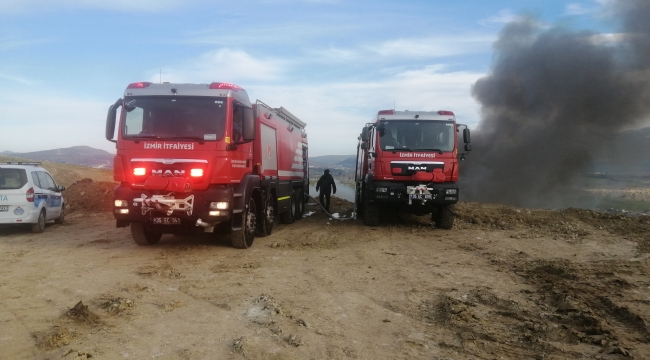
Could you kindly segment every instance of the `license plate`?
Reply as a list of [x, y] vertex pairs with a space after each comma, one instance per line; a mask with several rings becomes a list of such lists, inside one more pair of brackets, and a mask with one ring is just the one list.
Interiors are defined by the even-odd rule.
[[409, 199], [420, 200], [431, 200], [433, 199], [432, 194], [409, 194]]
[[9, 206], [7, 205], [0, 205], [0, 212], [3, 212], [8, 211]]
[[154, 217], [153, 219], [153, 223], [156, 224], [168, 225], [179, 224], [181, 223], [180, 218], [170, 217]]

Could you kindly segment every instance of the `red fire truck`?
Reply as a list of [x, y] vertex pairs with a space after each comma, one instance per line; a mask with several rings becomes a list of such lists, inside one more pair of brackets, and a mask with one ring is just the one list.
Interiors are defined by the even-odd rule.
[[[420, 215], [432, 214], [432, 219], [438, 228], [451, 229], [454, 220], [453, 209], [459, 198], [458, 179], [458, 158], [463, 159], [471, 149], [469, 129], [465, 125], [457, 124], [454, 113], [450, 111], [440, 111], [434, 112], [381, 110], [374, 121], [365, 125], [359, 139], [355, 179], [356, 185], [356, 213], [363, 218], [365, 225], [378, 226], [380, 210], [391, 208], [399, 212]], [[462, 126], [466, 152], [458, 154], [457, 133]]]
[[[117, 227], [130, 227], [133, 239], [139, 245], [157, 244], [163, 234], [192, 234], [203, 232], [227, 234], [235, 248], [249, 248], [257, 236], [270, 235], [277, 214], [283, 223], [291, 223], [302, 218], [308, 191], [308, 164], [306, 124], [283, 108], [272, 108], [259, 100], [252, 105], [245, 89], [228, 83], [184, 84], [138, 82], [128, 85], [123, 98], [116, 101], [108, 110], [106, 126], [106, 139], [116, 143], [117, 153], [114, 159], [114, 178], [119, 184], [114, 191], [114, 215]], [[118, 122], [117, 140], [113, 140]], [[116, 116], [120, 107], [119, 122]]]

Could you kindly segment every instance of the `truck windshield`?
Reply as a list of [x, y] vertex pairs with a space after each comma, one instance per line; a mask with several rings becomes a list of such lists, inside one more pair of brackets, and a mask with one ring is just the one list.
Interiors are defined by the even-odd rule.
[[186, 139], [191, 140], [213, 141], [222, 139], [224, 134], [226, 117], [226, 98], [204, 97], [154, 96], [142, 97], [125, 97], [123, 110], [125, 114], [122, 131], [123, 137], [128, 138]]
[[379, 142], [382, 150], [409, 151], [432, 151], [449, 152], [453, 151], [456, 137], [454, 123], [450, 121], [437, 121], [433, 120], [423, 121], [399, 120], [397, 121], [382, 121], [383, 130], [379, 130], [380, 139]]

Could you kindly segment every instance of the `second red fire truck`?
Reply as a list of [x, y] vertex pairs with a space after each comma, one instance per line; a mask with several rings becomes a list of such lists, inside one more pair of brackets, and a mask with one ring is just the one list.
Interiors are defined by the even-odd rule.
[[[458, 156], [462, 159], [471, 150], [469, 129], [463, 125], [457, 124], [454, 113], [450, 111], [440, 111], [434, 112], [382, 110], [378, 114], [374, 122], [366, 124], [362, 130], [358, 147], [357, 166], [355, 178], [356, 186], [356, 204], [357, 214], [363, 218], [365, 225], [374, 226], [379, 224], [379, 212], [390, 209], [418, 215], [432, 214], [432, 219], [438, 228], [451, 229], [454, 220], [453, 207], [459, 200], [459, 189], [456, 184], [459, 174]], [[459, 154], [457, 142], [458, 127], [463, 127], [464, 153]]]
[[[106, 125], [106, 139], [116, 143], [117, 153], [114, 160], [114, 178], [119, 184], [114, 193], [114, 211], [117, 227], [130, 227], [133, 239], [139, 245], [157, 244], [163, 234], [192, 234], [200, 232], [228, 233], [235, 248], [249, 248], [256, 236], [264, 236], [271, 233], [276, 216], [284, 223], [291, 223], [302, 218], [308, 191], [308, 146], [304, 123], [284, 108], [273, 108], [260, 101], [252, 104], [245, 90], [236, 85], [216, 82], [208, 84], [182, 84], [138, 82], [128, 85], [123, 97], [109, 108]], [[116, 124], [118, 136], [114, 141]]]

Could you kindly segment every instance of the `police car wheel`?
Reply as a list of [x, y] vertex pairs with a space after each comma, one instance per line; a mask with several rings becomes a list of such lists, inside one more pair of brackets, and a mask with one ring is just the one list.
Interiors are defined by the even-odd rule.
[[59, 218], [55, 219], [55, 223], [58, 224], [63, 224], [65, 220], [65, 203], [62, 203], [61, 210], [61, 212]]
[[41, 233], [44, 231], [45, 227], [45, 210], [41, 210], [41, 211], [38, 218], [37, 223], [33, 224], [31, 228], [32, 232], [35, 233]]

